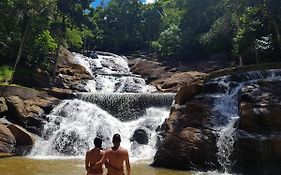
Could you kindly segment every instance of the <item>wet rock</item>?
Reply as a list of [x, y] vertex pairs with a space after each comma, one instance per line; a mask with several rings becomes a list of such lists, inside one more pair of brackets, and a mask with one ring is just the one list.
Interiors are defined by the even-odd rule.
[[239, 128], [246, 131], [250, 131], [260, 133], [258, 132], [271, 131], [269, 132], [277, 131], [281, 131], [281, 119], [280, 115], [281, 111], [281, 92], [280, 88], [281, 86], [281, 82], [273, 82], [267, 83], [263, 82], [259, 82], [259, 85], [251, 85], [247, 86], [241, 90], [240, 99], [240, 117]]
[[181, 105], [185, 104], [187, 101], [191, 99], [196, 95], [200, 93], [202, 88], [202, 84], [200, 83], [193, 83], [195, 84], [190, 84], [182, 86], [176, 95], [175, 102], [176, 104]]
[[24, 100], [16, 96], [11, 96], [6, 98], [8, 109], [6, 113], [6, 119], [11, 122], [19, 125], [23, 127], [29, 131], [38, 135], [40, 135], [42, 129], [45, 122], [45, 118], [41, 117], [44, 114], [48, 114], [54, 106], [55, 105], [59, 103], [58, 99], [53, 97], [47, 96], [42, 95], [41, 97], [39, 96], [32, 99]]
[[0, 123], [0, 152], [7, 153], [12, 153], [14, 149], [15, 143], [16, 145], [16, 141], [15, 137], [7, 127], [7, 126]]
[[207, 93], [213, 94], [214, 93], [225, 93], [227, 91], [227, 87], [221, 84], [217, 83], [207, 83], [206, 85], [205, 83], [202, 89], [202, 92]]
[[60, 88], [65, 89], [75, 90], [82, 91], [86, 91], [78, 85], [82, 84], [88, 80], [92, 79], [92, 77], [85, 67], [82, 66], [77, 64], [73, 64], [71, 65], [67, 65], [69, 66], [63, 65], [59, 66], [58, 71], [58, 75], [55, 81], [55, 85]]
[[[164, 123], [162, 127], [162, 134], [163, 138], [161, 142], [157, 152], [154, 158], [153, 166], [159, 167], [163, 167], [175, 169], [194, 170], [201, 170], [203, 171], [219, 169], [220, 167], [216, 155], [217, 151], [216, 140], [216, 136], [208, 127], [209, 117], [211, 113], [211, 106], [208, 99], [204, 97], [198, 97], [197, 91], [193, 91], [193, 96], [189, 94], [186, 99], [179, 101], [173, 106], [169, 117]], [[177, 104], [180, 102], [181, 105]], [[178, 94], [182, 92], [179, 91]]]
[[163, 143], [159, 148], [155, 156], [152, 166], [170, 168], [174, 169], [195, 170], [205, 170], [203, 171], [214, 169], [218, 166], [216, 162], [216, 145], [215, 147], [216, 137], [209, 130], [205, 129], [201, 129], [186, 127], [176, 132], [172, 132], [167, 135]]
[[281, 129], [281, 119], [280, 115], [281, 111], [281, 81], [261, 81], [255, 84], [249, 85], [243, 88], [240, 93], [239, 110], [239, 115], [240, 119], [238, 128], [235, 132], [235, 142], [232, 157], [233, 163], [232, 171], [236, 173], [251, 174], [259, 174], [263, 175], [272, 174], [280, 174], [281, 170], [280, 163], [281, 165], [281, 139], [280, 135]]
[[140, 144], [148, 144], [149, 139], [148, 132], [147, 134], [146, 130], [142, 129], [139, 129], [135, 130], [133, 135], [131, 139], [129, 140], [134, 141], [135, 141]]
[[242, 130], [236, 130], [236, 140], [234, 145], [234, 149], [232, 154], [233, 164], [231, 169], [233, 173], [245, 174], [256, 175], [254, 174], [266, 175], [271, 174], [275, 175], [280, 174], [281, 170], [280, 164], [281, 162], [281, 139], [279, 134], [259, 134], [246, 132]]
[[84, 154], [83, 150], [87, 150], [89, 149], [89, 145], [88, 147], [86, 140], [83, 140], [76, 131], [61, 131], [54, 140], [52, 145], [55, 150], [66, 155], [79, 155]]
[[0, 98], [0, 117], [1, 117], [8, 111], [8, 107], [7, 107], [5, 98], [1, 97]]
[[9, 110], [7, 116], [8, 114], [8, 118], [7, 119], [18, 123], [22, 123], [24, 119], [24, 117], [26, 117], [28, 113], [24, 105], [24, 101], [20, 98], [17, 96], [11, 96], [6, 98], [7, 102], [7, 105]]

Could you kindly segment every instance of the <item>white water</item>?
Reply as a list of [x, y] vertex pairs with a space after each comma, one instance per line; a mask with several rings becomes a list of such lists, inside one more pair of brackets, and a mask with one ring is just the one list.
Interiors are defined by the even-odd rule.
[[[231, 162], [230, 157], [232, 153], [235, 140], [234, 132], [236, 131], [235, 125], [239, 118], [238, 111], [238, 92], [245, 86], [251, 83], [258, 82], [256, 81], [263, 80], [271, 81], [276, 80], [281, 80], [281, 76], [280, 72], [281, 70], [270, 70], [268, 71], [258, 71], [250, 72], [239, 75], [241, 79], [241, 82], [237, 81], [231, 81], [230, 76], [226, 76], [215, 79], [211, 81], [218, 83], [227, 88], [226, 93], [219, 93], [211, 95], [215, 100], [213, 111], [214, 116], [212, 116], [213, 120], [211, 123], [211, 127], [218, 132], [219, 135], [217, 143], [218, 151], [218, 160], [226, 173], [234, 162]], [[235, 83], [234, 87], [232, 87], [234, 82]]]
[[127, 92], [142, 93], [151, 92], [155, 92], [156, 88], [152, 86], [146, 84], [145, 80], [139, 76], [131, 73], [128, 64], [126, 57], [104, 52], [97, 52], [97, 58], [90, 58], [78, 53], [74, 53], [75, 59], [77, 63], [85, 67], [86, 69], [94, 78], [93, 80], [89, 80], [86, 86], [84, 87], [86, 91], [91, 92], [98, 92], [107, 93], [116, 92], [120, 93]]
[[[85, 88], [91, 93], [83, 94], [77, 94], [77, 99], [63, 101], [46, 117], [48, 121], [44, 126], [42, 138], [38, 138], [34, 147], [30, 155], [31, 157], [48, 159], [57, 158], [61, 159], [66, 158], [83, 158], [86, 152], [94, 146], [93, 142], [95, 137], [101, 137], [103, 140], [103, 147], [106, 148], [112, 146], [111, 141], [112, 136], [116, 133], [120, 134], [122, 138], [121, 145], [129, 150], [131, 160], [151, 160], [156, 152], [156, 147], [158, 136], [155, 129], [160, 126], [169, 115], [169, 108], [175, 94], [156, 94], [150, 95], [146, 93], [151, 92], [152, 88], [145, 83], [144, 79], [137, 75], [134, 75], [130, 72], [126, 58], [110, 53], [98, 52], [97, 58], [90, 58], [74, 52], [76, 62], [86, 68], [89, 73], [93, 76], [93, 80], [89, 80]], [[147, 133], [148, 139], [148, 144], [140, 144], [131, 139], [136, 129], [142, 129]], [[129, 116], [125, 121], [125, 114]], [[128, 104], [126, 109], [123, 105]], [[145, 93], [141, 96], [140, 92]], [[121, 107], [122, 111], [117, 110]], [[141, 112], [137, 113], [138, 109]]]
[[[122, 140], [122, 145], [129, 150], [131, 159], [136, 160], [142, 160], [151, 159], [154, 155], [156, 151], [156, 146], [157, 139], [156, 128], [163, 123], [164, 119], [168, 117], [169, 113], [169, 109], [163, 108], [149, 108], [144, 116], [136, 120], [127, 122], [122, 122], [111, 115], [94, 104], [76, 99], [74, 100], [65, 100], [53, 110], [51, 114], [47, 116], [50, 121], [44, 126], [44, 136], [47, 140], [41, 139], [36, 144], [30, 156], [37, 157], [44, 157], [48, 158], [64, 156], [83, 156], [88, 149], [94, 147], [93, 143], [94, 137], [99, 136], [104, 140], [103, 145], [104, 148], [110, 147], [113, 134], [120, 133]], [[149, 139], [149, 143], [146, 145], [141, 145], [134, 141], [132, 143], [130, 139], [137, 128], [142, 128], [148, 133]], [[63, 152], [67, 150], [67, 154]]]

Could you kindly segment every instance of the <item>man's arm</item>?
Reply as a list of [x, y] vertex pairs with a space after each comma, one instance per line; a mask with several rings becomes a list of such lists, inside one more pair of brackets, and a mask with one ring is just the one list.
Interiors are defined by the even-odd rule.
[[130, 168], [131, 170], [130, 164], [128, 152], [126, 150], [126, 157], [125, 161], [126, 165], [127, 175], [130, 175]]
[[107, 160], [108, 158], [108, 151], [105, 151], [105, 152], [101, 160], [95, 163], [94, 168], [96, 168], [103, 165]]
[[85, 168], [87, 172], [88, 172], [88, 171], [90, 168], [89, 163], [90, 163], [89, 159], [89, 155], [87, 151], [85, 161]]

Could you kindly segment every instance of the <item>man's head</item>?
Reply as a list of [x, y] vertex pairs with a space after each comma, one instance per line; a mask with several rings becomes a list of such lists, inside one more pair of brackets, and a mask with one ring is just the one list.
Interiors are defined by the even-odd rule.
[[100, 148], [101, 150], [102, 146], [102, 140], [100, 138], [97, 137], [94, 139], [94, 143], [95, 147]]
[[118, 134], [114, 134], [112, 140], [113, 144], [116, 145], [120, 145], [121, 141], [121, 136]]

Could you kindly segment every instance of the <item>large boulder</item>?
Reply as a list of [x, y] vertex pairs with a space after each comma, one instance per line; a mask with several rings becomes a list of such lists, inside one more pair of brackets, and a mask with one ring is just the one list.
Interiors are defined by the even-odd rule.
[[13, 123], [17, 124], [23, 127], [29, 131], [39, 135], [41, 134], [41, 131], [45, 122], [45, 119], [41, 117], [43, 114], [47, 114], [53, 109], [54, 105], [58, 104], [60, 100], [54, 97], [49, 96], [43, 93], [41, 95], [34, 98], [33, 99], [23, 100], [17, 96], [13, 96], [7, 97], [6, 98], [8, 109], [9, 110], [5, 113], [6, 119]]
[[90, 73], [86, 70], [86, 68], [81, 65], [77, 64], [74, 58], [74, 55], [70, 52], [64, 48], [60, 48], [60, 52], [57, 66], [56, 75], [57, 75], [55, 79], [54, 80], [54, 85], [59, 88], [64, 89], [76, 91], [85, 91], [84, 86], [88, 80], [92, 79], [93, 78]]
[[24, 119], [27, 115], [28, 113], [25, 107], [24, 102], [22, 99], [17, 96], [11, 96], [6, 98], [7, 102], [8, 110], [9, 108], [8, 114], [9, 118], [12, 122], [21, 123], [22, 123]]
[[34, 144], [34, 137], [27, 131], [23, 128], [17, 125], [11, 124], [5, 125], [0, 123], [0, 153], [9, 153], [7, 154], [2, 154], [1, 158], [2, 157], [10, 156], [13, 154], [20, 155], [24, 155], [29, 151], [30, 151], [32, 147]]
[[[162, 64], [158, 62], [150, 60], [146, 60], [145, 58], [138, 58], [134, 59], [129, 59], [128, 61], [130, 68], [131, 71], [135, 74], [141, 75], [146, 81], [148, 83], [149, 83], [160, 78], [167, 77], [165, 76], [170, 76], [174, 73], [168, 71], [166, 67]], [[130, 58], [129, 56], [128, 58]]]
[[264, 81], [257, 84], [247, 86], [241, 90], [240, 111], [240, 119], [239, 128], [247, 131], [258, 132], [270, 131], [272, 132], [277, 131], [281, 131], [281, 91], [280, 86], [281, 88], [281, 82], [264, 82]]
[[188, 100], [191, 100], [194, 96], [198, 94], [202, 91], [202, 86], [204, 86], [200, 83], [191, 83], [193, 84], [188, 84], [181, 87], [176, 95], [175, 102], [176, 104], [181, 105], [185, 104]]
[[0, 152], [5, 153], [12, 153], [15, 145], [16, 144], [16, 140], [15, 137], [7, 127], [7, 126], [0, 123]]
[[192, 83], [197, 80], [202, 79], [207, 75], [207, 74], [199, 72], [193, 71], [189, 72], [187, 72], [175, 73], [168, 77], [161, 78], [154, 81], [151, 83], [157, 87], [158, 91], [163, 92], [177, 92], [183, 85], [187, 85]]
[[163, 130], [162, 135], [164, 137], [154, 158], [153, 166], [159, 167], [163, 167], [175, 169], [194, 170], [203, 170], [201, 171], [214, 170], [220, 168], [216, 155], [217, 151], [216, 140], [216, 135], [209, 129], [207, 124], [211, 113], [211, 106], [208, 97], [198, 96], [197, 91], [196, 93], [192, 93], [193, 95], [188, 96], [188, 100], [181, 101], [180, 100], [181, 104], [176, 103], [172, 108], [169, 118], [165, 122], [162, 126]]
[[202, 129], [190, 127], [186, 127], [176, 132], [172, 132], [167, 135], [163, 143], [158, 150], [156, 154], [155, 159], [152, 165], [157, 166], [175, 169], [194, 170], [202, 170], [206, 171], [209, 170], [214, 169], [218, 166], [216, 160], [216, 145], [215, 147], [216, 138], [210, 130], [206, 129]]
[[240, 100], [239, 104], [240, 108], [240, 120], [235, 135], [235, 142], [232, 157], [234, 163], [233, 168], [233, 172], [237, 172], [247, 174], [259, 174], [263, 175], [272, 174], [280, 174], [281, 170], [280, 163], [281, 165], [281, 139], [280, 135], [281, 129], [281, 81], [269, 82], [263, 81], [255, 84], [249, 85], [242, 89], [240, 93]]
[[134, 141], [135, 141], [140, 144], [148, 144], [149, 140], [149, 137], [147, 131], [144, 129], [136, 129], [134, 132], [134, 133], [131, 139], [129, 140]]
[[29, 145], [33, 145], [35, 141], [32, 135], [27, 131], [23, 128], [17, 125], [11, 124], [7, 126], [7, 127], [15, 138], [16, 140], [16, 145], [19, 146]]
[[15, 85], [8, 86], [4, 85], [0, 85], [0, 92], [2, 97], [17, 96], [24, 100], [31, 99], [39, 95], [39, 91], [38, 91], [34, 89], [29, 88], [20, 86], [13, 86]]
[[73, 90], [80, 91], [85, 91], [84, 86], [88, 80], [92, 79], [92, 77], [85, 67], [82, 66], [77, 64], [73, 64], [68, 66], [62, 65], [61, 64], [58, 68], [57, 74], [58, 74], [55, 81], [55, 85], [60, 88]]

